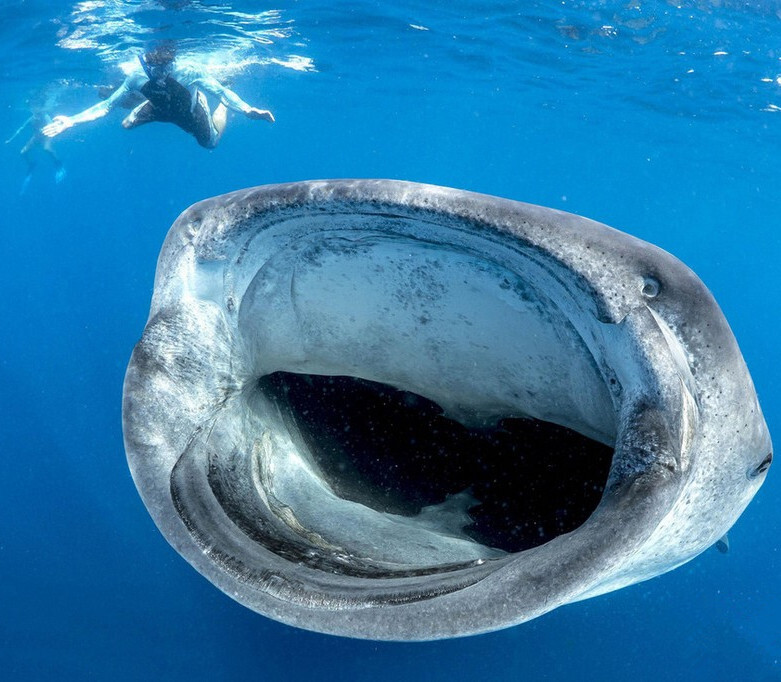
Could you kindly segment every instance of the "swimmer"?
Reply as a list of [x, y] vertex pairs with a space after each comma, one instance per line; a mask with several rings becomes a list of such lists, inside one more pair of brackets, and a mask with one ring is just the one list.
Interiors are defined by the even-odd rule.
[[10, 143], [26, 130], [30, 129], [31, 135], [20, 151], [22, 157], [27, 165], [27, 172], [21, 186], [20, 194], [24, 194], [28, 187], [41, 152], [45, 153], [53, 164], [55, 172], [55, 182], [59, 183], [65, 178], [66, 172], [62, 162], [53, 150], [51, 140], [42, 134], [42, 128], [52, 123], [52, 119], [49, 115], [38, 109], [32, 107], [30, 117], [23, 123], [9, 139], [5, 140], [6, 145]]
[[[228, 108], [245, 114], [248, 118], [274, 122], [274, 116], [270, 111], [252, 107], [214, 78], [199, 71], [191, 65], [179, 65], [176, 61], [176, 47], [172, 42], [166, 41], [139, 56], [139, 65], [107, 99], [73, 116], [58, 115], [41, 130], [50, 139], [74, 125], [94, 120], [105, 115], [133, 93], [140, 93], [144, 98], [121, 123], [124, 128], [129, 129], [155, 121], [174, 123], [189, 134], [193, 135], [201, 146], [211, 149], [217, 145], [225, 129]], [[203, 91], [209, 92], [220, 100], [212, 114]]]

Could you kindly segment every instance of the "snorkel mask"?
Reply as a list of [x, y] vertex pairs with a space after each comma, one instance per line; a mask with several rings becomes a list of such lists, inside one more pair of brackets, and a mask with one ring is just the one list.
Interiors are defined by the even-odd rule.
[[170, 74], [172, 66], [176, 53], [175, 48], [168, 44], [160, 45], [146, 52], [139, 55], [139, 61], [145, 73], [150, 80], [157, 81], [163, 80]]

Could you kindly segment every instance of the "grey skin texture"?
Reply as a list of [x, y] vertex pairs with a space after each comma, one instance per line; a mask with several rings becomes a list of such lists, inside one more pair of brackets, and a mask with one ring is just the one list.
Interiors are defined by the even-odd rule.
[[[172, 226], [160, 253], [149, 320], [131, 359], [124, 384], [123, 426], [129, 466], [144, 503], [167, 540], [201, 573], [227, 594], [258, 613], [298, 627], [344, 636], [382, 640], [425, 640], [481, 633], [528, 621], [557, 607], [652, 578], [688, 561], [726, 534], [761, 485], [772, 457], [770, 439], [750, 377], [730, 329], [709, 291], [687, 267], [666, 252], [612, 228], [572, 214], [466, 191], [391, 180], [330, 180], [263, 186], [209, 199], [187, 209]], [[515, 554], [479, 544], [462, 531], [469, 493], [409, 517], [339, 498], [314, 461], [290, 411], [264, 394], [259, 378], [279, 371], [359, 377], [414, 392], [436, 402], [448, 416], [464, 424], [487, 425], [505, 416], [530, 417], [565, 426], [615, 449], [601, 502], [580, 528]]]

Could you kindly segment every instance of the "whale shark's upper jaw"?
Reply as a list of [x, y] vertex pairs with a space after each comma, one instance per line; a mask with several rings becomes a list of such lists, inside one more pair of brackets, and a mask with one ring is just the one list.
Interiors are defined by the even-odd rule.
[[690, 559], [725, 533], [759, 487], [772, 458], [770, 441], [752, 384], [728, 326], [705, 286], [680, 261], [651, 245], [579, 216], [468, 192], [403, 182], [354, 180], [297, 183], [246, 190], [196, 204], [178, 218], [161, 251], [150, 318], [127, 371], [123, 417], [128, 458], [139, 492], [164, 535], [194, 566], [228, 594], [261, 613], [295, 625], [334, 634], [381, 639], [429, 639], [481, 632], [528, 620], [553, 608], [657, 575]]

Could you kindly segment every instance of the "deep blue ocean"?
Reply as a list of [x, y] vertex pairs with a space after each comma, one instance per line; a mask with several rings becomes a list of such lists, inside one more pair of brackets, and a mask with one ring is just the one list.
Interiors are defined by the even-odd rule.
[[396, 178], [463, 188], [571, 211], [603, 222], [661, 246], [688, 264], [711, 289], [729, 321], [751, 372], [771, 433], [781, 439], [781, 305], [781, 1], [598, 0], [294, 1], [87, 0], [83, 2], [0, 0], [0, 132], [9, 139], [36, 107], [50, 114], [74, 114], [99, 101], [99, 86], [116, 85], [148, 41], [170, 37], [250, 103], [274, 111], [274, 125], [232, 114], [220, 146], [208, 152], [171, 124], [122, 130], [123, 109], [66, 131], [52, 142], [66, 174], [58, 183], [51, 160], [42, 154], [23, 188], [28, 169], [19, 152], [31, 134], [25, 130], [0, 150], [0, 680], [370, 680], [374, 682], [488, 680], [781, 680], [781, 481], [775, 470], [730, 533], [731, 551], [725, 556], [711, 549], [672, 573], [601, 597], [561, 608], [526, 624], [489, 635], [418, 644], [373, 643], [319, 635], [278, 624], [236, 604], [193, 570], [163, 539], [140, 500], [125, 462], [120, 401], [125, 367], [147, 319], [158, 250], [175, 217], [195, 201], [248, 186], [318, 178]]

